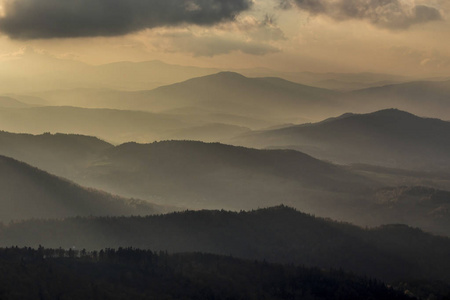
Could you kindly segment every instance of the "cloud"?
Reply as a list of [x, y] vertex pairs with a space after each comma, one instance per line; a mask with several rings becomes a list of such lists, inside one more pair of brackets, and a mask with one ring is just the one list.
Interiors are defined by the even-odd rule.
[[239, 52], [252, 55], [264, 55], [272, 53], [280, 52], [283, 44], [287, 39], [282, 31], [278, 26], [274, 17], [267, 14], [261, 18], [248, 15], [242, 15], [236, 18], [233, 22], [223, 23], [205, 28], [197, 26], [192, 26], [154, 29], [145, 32], [145, 39], [148, 46], [154, 51], [160, 51], [168, 53], [177, 52], [189, 53], [195, 57], [210, 57], [227, 54], [234, 52]]
[[168, 26], [175, 26], [184, 24], [203, 25], [209, 26], [223, 21], [232, 20], [240, 13], [249, 9], [252, 5], [252, 0], [3, 0], [0, 19], [0, 31], [12, 38], [17, 39], [64, 38], [106, 36], [119, 36], [149, 28]]
[[443, 19], [439, 9], [430, 6], [422, 5], [416, 5], [413, 0], [280, 0], [280, 8], [288, 9], [294, 5], [301, 9], [306, 11], [313, 15], [325, 15], [339, 21], [354, 19], [365, 20], [376, 26], [393, 30], [406, 29], [415, 24], [424, 23]]
[[179, 30], [160, 33], [156, 36], [156, 42], [153, 43], [153, 47], [164, 52], [180, 52], [189, 53], [196, 57], [212, 57], [218, 55], [228, 54], [234, 52], [240, 52], [253, 55], [265, 55], [271, 53], [275, 53], [280, 51], [279, 49], [267, 43], [245, 38], [239, 35], [230, 33], [226, 33], [215, 30], [199, 33], [194, 33], [188, 30]]
[[268, 14], [266, 14], [262, 19], [258, 19], [252, 16], [246, 16], [237, 18], [235, 22], [218, 26], [215, 27], [223, 31], [234, 32], [237, 34], [244, 35], [247, 39], [255, 41], [275, 41], [286, 40], [284, 33], [278, 26], [276, 21], [274, 17]]

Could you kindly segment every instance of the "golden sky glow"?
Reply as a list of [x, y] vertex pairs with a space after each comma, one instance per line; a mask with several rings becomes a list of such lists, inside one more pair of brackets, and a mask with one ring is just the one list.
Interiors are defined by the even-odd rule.
[[[450, 24], [449, 19], [450, 1], [446, 0], [415, 1], [411, 0], [399, 0], [405, 7], [425, 4], [440, 12], [441, 19], [409, 24], [383, 25], [369, 13], [365, 12], [363, 16], [349, 17], [341, 12], [316, 13], [309, 8], [302, 7], [308, 0], [297, 0], [299, 6], [286, 9], [279, 9], [280, 1], [270, 0], [255, 0], [250, 10], [240, 12], [234, 21], [227, 20], [206, 26], [202, 24], [180, 25], [168, 27], [158, 26], [124, 35], [108, 37], [88, 37], [37, 39], [13, 39], [4, 34], [0, 38], [0, 60], [20, 59], [24, 47], [30, 47], [41, 53], [61, 58], [81, 61], [92, 64], [100, 64], [118, 61], [141, 61], [159, 59], [171, 64], [194, 65], [203, 67], [240, 68], [265, 67], [285, 71], [343, 72], [378, 72], [420, 76], [450, 75]], [[325, 4], [344, 0], [323, 0]]]

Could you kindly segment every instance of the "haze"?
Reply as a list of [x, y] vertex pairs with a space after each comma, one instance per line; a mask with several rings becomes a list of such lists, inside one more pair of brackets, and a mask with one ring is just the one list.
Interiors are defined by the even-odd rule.
[[450, 1], [444, 0], [0, 0], [0, 248], [0, 296], [28, 299], [213, 299], [450, 299]]

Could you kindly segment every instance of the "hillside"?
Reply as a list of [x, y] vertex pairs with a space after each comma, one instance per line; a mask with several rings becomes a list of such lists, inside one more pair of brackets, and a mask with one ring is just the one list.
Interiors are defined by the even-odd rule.
[[0, 93], [31, 93], [52, 90], [56, 88], [63, 89], [91, 88], [96, 89], [103, 88], [125, 90], [135, 90], [150, 89], [200, 76], [216, 73], [219, 69], [209, 68], [202, 68], [168, 64], [157, 60], [136, 62], [122, 61], [98, 65], [92, 65], [73, 60], [61, 59], [36, 51], [31, 48], [26, 48], [23, 54], [15, 59], [0, 62]]
[[361, 275], [366, 275], [390, 281], [403, 280], [442, 280], [450, 283], [450, 262], [448, 255], [450, 248], [450, 239], [431, 235], [403, 225], [392, 225], [371, 229], [364, 229], [351, 225], [313, 217], [284, 206], [270, 208], [247, 212], [207, 211], [190, 211], [157, 216], [121, 218], [78, 218], [61, 221], [27, 221], [6, 226], [0, 231], [1, 245], [37, 246], [70, 248], [74, 246], [78, 249], [93, 249], [125, 247], [137, 247], [142, 249], [167, 250], [171, 253], [178, 252], [204, 252], [228, 255], [242, 258], [263, 260], [324, 268], [339, 268]]
[[137, 200], [129, 200], [99, 191], [87, 189], [23, 163], [0, 155], [0, 220], [4, 222], [12, 220], [18, 220], [34, 218], [58, 218], [95, 215], [99, 216], [114, 215], [134, 215], [158, 213], [165, 210], [161, 207]]
[[336, 207], [339, 200], [378, 185], [362, 176], [355, 174], [342, 168], [313, 158], [300, 152], [279, 150], [268, 151], [229, 146], [224, 144], [187, 141], [166, 141], [147, 144], [126, 143], [106, 151], [101, 158], [91, 164], [81, 176], [82, 180], [99, 188], [129, 197], [144, 198], [150, 196], [163, 197], [165, 203], [188, 208], [212, 208], [247, 209], [285, 202], [304, 209], [318, 209], [327, 207], [324, 203], [331, 204], [334, 200]]
[[[6, 155], [20, 160], [56, 175], [72, 180], [84, 186], [92, 187], [130, 198], [146, 199], [164, 205], [168, 204], [193, 209], [218, 209], [225, 208], [235, 210], [274, 205], [285, 203], [308, 212], [319, 215], [353, 222], [357, 224], [373, 226], [400, 221], [411, 226], [417, 226], [431, 232], [450, 236], [450, 216], [448, 212], [450, 197], [444, 190], [450, 186], [450, 177], [426, 172], [399, 171], [387, 173], [379, 168], [347, 167], [333, 165], [313, 158], [300, 152], [279, 150], [265, 151], [213, 143], [209, 144], [190, 141], [169, 141], [150, 144], [127, 143], [116, 147], [93, 137], [74, 135], [55, 134], [33, 135], [0, 132], [0, 155]], [[394, 195], [402, 196], [404, 200], [393, 204], [391, 200]], [[447, 201], [424, 201], [436, 195]], [[430, 186], [435, 188], [423, 188], [419, 186]]]
[[238, 126], [220, 123], [213, 123], [211, 124], [191, 127], [183, 129], [176, 130], [168, 135], [168, 139], [173, 140], [191, 140], [207, 142], [216, 142], [220, 140], [227, 140], [233, 138], [234, 136], [249, 132], [250, 130], [249, 128]]
[[292, 82], [279, 78], [249, 78], [234, 72], [221, 72], [216, 74], [193, 78], [182, 82], [156, 88], [152, 90], [132, 91], [123, 91], [100, 89], [83, 89], [51, 91], [35, 94], [55, 105], [69, 105], [96, 108], [106, 108], [136, 110], [144, 110], [154, 112], [158, 112], [189, 107], [208, 110], [216, 113], [236, 115], [278, 122], [297, 121], [303, 118], [315, 119], [326, 116], [335, 111], [338, 105], [333, 98], [341, 94], [340, 93], [325, 89], [317, 88]]
[[[251, 119], [236, 115], [221, 115], [216, 118], [217, 114], [207, 113], [197, 116], [163, 113], [155, 113], [139, 111], [108, 109], [98, 109], [62, 106], [47, 106], [43, 107], [17, 108], [0, 108], [0, 130], [15, 132], [24, 132], [34, 134], [41, 134], [45, 132], [88, 135], [95, 136], [113, 143], [120, 143], [132, 141], [148, 143], [156, 140], [169, 139], [175, 135], [182, 139], [189, 139], [199, 131], [199, 138], [206, 138], [211, 141], [222, 141], [229, 138], [233, 134], [243, 133], [242, 129], [236, 128], [250, 126], [255, 129], [267, 126], [273, 123]], [[221, 130], [212, 131], [216, 127], [217, 120], [221, 120], [223, 125]], [[208, 133], [201, 129], [211, 128]]]
[[84, 168], [101, 153], [106, 150], [113, 147], [111, 144], [90, 136], [62, 134], [53, 134], [47, 133], [39, 135], [8, 133], [0, 130], [0, 155], [11, 157], [46, 171], [60, 176], [73, 178], [77, 176], [80, 168]]
[[328, 72], [324, 73], [310, 72], [282, 72], [269, 69], [257, 68], [255, 69], [245, 69], [237, 70], [237, 72], [249, 77], [261, 77], [276, 76], [287, 80], [312, 86], [334, 90], [348, 91], [373, 87], [381, 86], [394, 83], [412, 81], [410, 77], [389, 74], [365, 72], [355, 73], [344, 73]]
[[0, 107], [5, 108], [21, 108], [28, 107], [28, 105], [13, 98], [5, 96], [0, 96]]
[[389, 223], [395, 220], [399, 223], [413, 224], [413, 219], [416, 225], [425, 230], [435, 232], [444, 235], [450, 236], [450, 192], [422, 186], [402, 186], [393, 188], [383, 188], [376, 191], [373, 196], [373, 205], [370, 214], [364, 216], [369, 223], [372, 218], [375, 222]]
[[260, 147], [280, 147], [297, 149], [319, 158], [341, 163], [360, 163], [408, 169], [423, 169], [430, 170], [450, 168], [450, 122], [439, 120], [419, 117], [406, 112], [394, 109], [389, 109], [367, 114], [346, 114], [317, 123], [293, 126], [279, 129], [252, 133], [238, 137], [234, 140], [235, 144]]
[[73, 107], [40, 107], [20, 109], [0, 109], [0, 129], [13, 132], [25, 132], [33, 134], [40, 134], [44, 132], [55, 132], [96, 136], [102, 139], [113, 142], [119, 143], [127, 141], [140, 141], [147, 142], [157, 140], [175, 130], [197, 125], [197, 123], [190, 123], [178, 120], [174, 117], [161, 114], [155, 114], [147, 112], [114, 110], [108, 109], [92, 109]]
[[361, 299], [386, 300], [401, 300], [416, 299], [405, 295], [405, 289], [395, 289], [377, 280], [359, 277], [339, 271], [325, 271], [285, 265], [270, 264], [266, 262], [246, 261], [229, 257], [198, 253], [171, 255], [136, 249], [108, 249], [92, 252], [57, 249], [45, 249], [41, 247], [37, 250], [13, 248], [0, 249], [0, 280], [2, 287], [0, 294], [2, 298], [12, 295], [21, 299], [57, 298], [70, 299], [196, 299], [291, 299], [299, 297], [315, 300]]
[[346, 95], [347, 103], [357, 110], [364, 109], [364, 111], [371, 110], [378, 110], [384, 108], [393, 106], [403, 110], [406, 110], [415, 114], [431, 116], [446, 120], [450, 120], [450, 81], [417, 81], [398, 84], [387, 85], [359, 90], [350, 93]]
[[[304, 117], [314, 117], [310, 115], [319, 107], [332, 109], [337, 104], [331, 99], [338, 94], [329, 90], [316, 88], [287, 81], [280, 78], [249, 78], [234, 72], [223, 72], [215, 74], [191, 79], [184, 82], [158, 88], [147, 93], [149, 101], [145, 103], [141, 102], [140, 106], [155, 110], [164, 110], [187, 106], [195, 106], [232, 114], [244, 113], [248, 116], [253, 117], [270, 116], [271, 119], [282, 119]], [[328, 113], [324, 110], [322, 114]]]

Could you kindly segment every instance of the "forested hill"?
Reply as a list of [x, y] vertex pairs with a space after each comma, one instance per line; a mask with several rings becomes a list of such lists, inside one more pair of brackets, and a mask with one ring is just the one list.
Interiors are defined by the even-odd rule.
[[28, 249], [10, 248], [0, 250], [0, 299], [158, 299], [279, 299], [339, 300], [344, 299], [401, 300], [416, 299], [405, 295], [403, 290], [395, 290], [376, 280], [358, 277], [339, 271], [322, 271], [318, 269], [270, 264], [262, 262], [240, 260], [229, 257], [204, 254], [183, 254], [173, 255], [133, 249], [108, 249], [93, 253], [46, 249], [42, 248], [36, 250]]
[[13, 245], [37, 247], [41, 245], [54, 248], [62, 247], [66, 249], [71, 247], [91, 249], [99, 249], [107, 247], [132, 247], [173, 252], [204, 252], [229, 255], [250, 259], [265, 259], [269, 261], [330, 268], [340, 268], [362, 275], [369, 275], [386, 280], [421, 279], [435, 279], [450, 282], [450, 239], [431, 235], [403, 225], [392, 225], [366, 230], [352, 225], [316, 218], [283, 206], [247, 212], [207, 211], [192, 211], [156, 216], [124, 218], [74, 218], [61, 221], [41, 221], [37, 220], [20, 222], [4, 226], [0, 231], [1, 246], [9, 246]]

